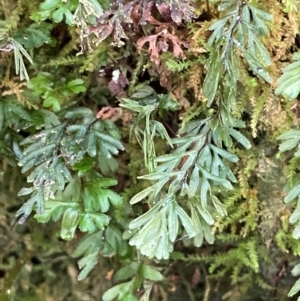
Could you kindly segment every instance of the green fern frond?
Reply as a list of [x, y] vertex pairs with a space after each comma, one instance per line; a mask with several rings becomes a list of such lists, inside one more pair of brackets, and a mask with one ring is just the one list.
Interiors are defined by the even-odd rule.
[[217, 237], [221, 242], [226, 243], [233, 243], [233, 242], [235, 243], [242, 239], [242, 237], [240, 235], [236, 234], [229, 234], [231, 233], [227, 234], [221, 233], [222, 234], [218, 234]]
[[250, 123], [252, 131], [252, 135], [255, 139], [257, 136], [257, 124], [259, 120], [259, 116], [260, 114], [263, 110], [267, 95], [270, 92], [266, 89], [264, 89], [263, 93], [258, 97], [257, 101], [255, 101], [251, 117], [251, 121]]
[[193, 61], [188, 60], [184, 61], [179, 61], [174, 59], [170, 59], [166, 61], [166, 65], [168, 69], [169, 70], [173, 72], [181, 72], [187, 69], [195, 64]]
[[182, 127], [183, 129], [186, 125], [188, 123], [192, 120], [197, 117], [206, 110], [206, 108], [204, 104], [197, 101], [188, 109], [188, 110], [184, 115], [182, 118]]
[[68, 27], [68, 33], [70, 34], [71, 38], [69, 42], [61, 49], [58, 56], [63, 58], [71, 55], [74, 51], [78, 51], [79, 47], [78, 46], [78, 33], [75, 27]]
[[209, 274], [209, 279], [216, 280], [222, 279], [227, 274], [231, 271], [230, 270], [229, 268], [225, 268], [214, 272], [213, 274]]
[[50, 60], [48, 63], [42, 65], [41, 68], [53, 67], [66, 66], [80, 64], [82, 64], [85, 60], [84, 58], [76, 56], [68, 56], [64, 57], [59, 57], [55, 59]]
[[8, 15], [6, 20], [0, 22], [0, 41], [8, 37], [12, 31], [18, 27], [20, 21], [20, 17], [23, 11], [23, 1], [19, 0], [14, 10]]
[[237, 202], [242, 198], [242, 194], [240, 189], [234, 189], [236, 190], [232, 191], [230, 195], [225, 197], [225, 207], [226, 207], [228, 211], [233, 208], [236, 208], [236, 202]]
[[287, 245], [286, 241], [287, 235], [284, 231], [280, 229], [276, 234], [275, 236], [275, 240], [279, 248], [284, 252], [288, 252]]
[[130, 95], [133, 91], [133, 90], [138, 82], [138, 76], [145, 67], [144, 64], [145, 64], [144, 57], [142, 55], [137, 58], [137, 60], [136, 67], [133, 72], [129, 88], [129, 93]]
[[191, 255], [187, 255], [187, 257], [184, 257], [179, 260], [189, 263], [195, 262], [199, 262], [208, 263], [212, 261], [213, 257], [212, 255], [202, 254], [195, 254]]
[[258, 286], [265, 290], [269, 290], [270, 291], [276, 289], [270, 285], [259, 275], [258, 274], [255, 278], [255, 282], [259, 285]]
[[259, 268], [259, 257], [257, 251], [258, 246], [257, 243], [254, 239], [250, 239], [252, 240], [247, 241], [245, 245], [246, 251], [247, 249], [248, 258], [250, 259], [249, 261], [251, 264], [252, 269], [256, 272], [258, 272]]
[[234, 266], [230, 277], [231, 279], [231, 283], [233, 284], [237, 284], [240, 280], [240, 275], [244, 265], [240, 262]]
[[294, 185], [295, 176], [297, 175], [297, 171], [300, 161], [299, 157], [293, 157], [289, 162], [287, 166], [284, 170], [285, 174], [287, 178], [287, 184], [291, 187], [295, 186]]
[[102, 56], [100, 55], [105, 56], [109, 46], [108, 43], [104, 42], [102, 42], [91, 52], [88, 55], [85, 59], [83, 66], [79, 69], [79, 72], [82, 73], [85, 71], [89, 71], [92, 72], [101, 66], [101, 60], [103, 60], [104, 59], [100, 57]]

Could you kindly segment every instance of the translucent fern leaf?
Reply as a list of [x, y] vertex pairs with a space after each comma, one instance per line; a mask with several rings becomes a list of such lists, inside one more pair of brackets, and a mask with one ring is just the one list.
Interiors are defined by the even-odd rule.
[[297, 54], [293, 56], [293, 60], [298, 60], [289, 65], [283, 69], [283, 73], [279, 78], [277, 81], [278, 86], [275, 90], [275, 94], [278, 95], [282, 95], [287, 98], [292, 100], [296, 98], [299, 94], [300, 90], [300, 63], [299, 59], [298, 54]]

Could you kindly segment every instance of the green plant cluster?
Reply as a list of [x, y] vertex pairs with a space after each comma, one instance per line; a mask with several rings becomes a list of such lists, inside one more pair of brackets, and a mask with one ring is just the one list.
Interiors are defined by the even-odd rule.
[[[219, 297], [230, 300], [278, 300], [300, 294], [300, 264], [296, 262], [300, 252], [300, 194], [299, 149], [300, 141], [298, 96], [300, 71], [298, 42], [299, 2], [292, 0], [263, 2], [255, 0], [174, 1], [44, 0], [3, 0], [1, 4], [0, 41], [0, 158], [18, 167], [27, 180], [16, 196], [23, 202], [16, 214], [20, 225], [33, 218], [39, 223], [59, 223], [59, 238], [68, 241], [77, 241], [71, 256], [78, 259], [78, 280], [85, 280], [96, 267], [99, 259], [109, 257], [113, 264], [112, 286], [100, 297], [105, 301], [165, 300], [175, 274], [179, 273], [191, 300], [215, 300]], [[180, 274], [181, 267], [187, 264], [195, 268], [193, 277]], [[211, 291], [210, 280], [218, 282], [219, 291]], [[11, 287], [7, 285], [3, 297], [8, 297]], [[197, 278], [200, 265], [204, 279]]]

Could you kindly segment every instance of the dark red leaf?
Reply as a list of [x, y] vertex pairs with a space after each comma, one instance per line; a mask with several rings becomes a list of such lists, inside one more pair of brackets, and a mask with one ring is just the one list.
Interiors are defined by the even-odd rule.
[[168, 4], [164, 3], [159, 3], [161, 4], [156, 3], [156, 6], [158, 10], [161, 15], [165, 20], [165, 21], [169, 23], [170, 22], [172, 22], [170, 7]]

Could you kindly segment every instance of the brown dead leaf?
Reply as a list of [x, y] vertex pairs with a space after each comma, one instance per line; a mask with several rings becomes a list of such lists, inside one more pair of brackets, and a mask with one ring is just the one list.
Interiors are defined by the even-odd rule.
[[169, 23], [172, 22], [171, 12], [170, 7], [167, 3], [156, 3], [156, 6], [158, 10], [161, 15], [165, 20], [165, 21]]
[[109, 271], [106, 273], [105, 279], [109, 280], [113, 280], [112, 279], [114, 273], [114, 270], [113, 269]]
[[113, 76], [111, 80], [108, 84], [108, 87], [110, 91], [113, 96], [117, 96], [124, 92], [124, 88], [129, 84], [129, 80], [127, 79], [125, 75], [118, 70], [114, 70], [113, 72]]
[[147, 2], [143, 1], [142, 3], [141, 10], [142, 10], [141, 12], [142, 16], [139, 23], [141, 25], [146, 25], [148, 20], [148, 23], [151, 16], [151, 10], [153, 5], [153, 1], [149, 1]]
[[116, 113], [116, 108], [110, 107], [104, 107], [96, 114], [96, 118], [101, 119], [111, 119]]
[[[182, 20], [191, 21], [194, 16], [194, 9], [188, 0], [181, 1], [175, 0], [172, 4], [158, 3], [157, 2], [153, 8], [154, 1], [133, 0], [126, 3], [126, 1], [118, 1], [113, 4], [111, 8], [105, 11], [98, 19], [96, 25], [90, 28], [87, 32], [87, 37], [91, 34], [95, 34], [94, 43], [97, 45], [109, 36], [113, 34], [113, 44], [119, 47], [124, 45], [124, 39], [128, 39], [127, 34], [128, 25], [132, 24], [135, 32], [139, 31], [139, 25], [144, 25], [148, 24], [158, 26], [157, 34], [143, 37], [138, 40], [138, 49], [140, 50], [146, 42], [149, 42], [149, 51], [151, 60], [157, 64], [159, 64], [159, 60], [158, 55], [160, 51], [167, 51], [168, 47], [165, 46], [171, 40], [173, 47], [173, 53], [175, 57], [180, 57], [184, 58], [183, 52], [181, 46], [187, 48], [189, 47], [187, 43], [182, 41], [169, 29], [177, 25], [175, 24], [182, 26]], [[167, 23], [163, 23], [156, 19], [157, 11]], [[163, 44], [163, 48], [159, 48], [158, 43]]]
[[156, 45], [156, 41], [159, 35], [160, 34], [155, 34], [157, 35], [152, 35], [140, 38], [137, 42], [137, 48], [139, 53], [141, 53], [141, 49], [142, 49], [145, 43], [149, 42], [149, 46], [148, 53], [150, 53], [150, 60], [154, 62], [154, 63], [158, 65], [160, 62], [158, 49]]
[[185, 59], [184, 53], [181, 47], [189, 48], [189, 44], [186, 42], [181, 40], [174, 32], [174, 27], [167, 24], [163, 25], [158, 28], [158, 33], [154, 35], [147, 36], [140, 38], [137, 42], [137, 47], [139, 54], [145, 43], [149, 42], [148, 52], [150, 55], [150, 60], [154, 62], [158, 66], [160, 63], [159, 53], [167, 51], [169, 43], [171, 42], [173, 50], [173, 53], [176, 58], [180, 58]]
[[131, 18], [133, 22], [133, 26], [135, 31], [138, 31], [141, 18], [142, 18], [142, 14], [140, 10], [141, 10], [141, 4], [139, 3], [137, 3], [134, 7], [131, 13]]
[[194, 288], [200, 283], [201, 279], [201, 274], [199, 268], [196, 268], [192, 277], [192, 282], [191, 287]]
[[178, 25], [182, 25], [182, 20], [187, 20], [185, 21], [191, 22], [192, 20], [195, 16], [195, 11], [193, 6], [191, 6], [191, 2], [186, 0], [182, 0], [184, 1], [174, 1], [171, 6], [171, 17], [174, 22]]
[[100, 24], [96, 26], [89, 28], [88, 35], [93, 34], [97, 37], [94, 40], [95, 44], [97, 45], [99, 44], [104, 40], [113, 32], [114, 28], [111, 24], [107, 23], [108, 24]]
[[96, 118], [101, 119], [109, 119], [115, 122], [116, 121], [120, 119], [122, 120], [124, 126], [129, 126], [133, 117], [132, 113], [128, 111], [118, 107], [104, 107], [96, 114]]

